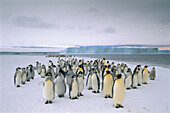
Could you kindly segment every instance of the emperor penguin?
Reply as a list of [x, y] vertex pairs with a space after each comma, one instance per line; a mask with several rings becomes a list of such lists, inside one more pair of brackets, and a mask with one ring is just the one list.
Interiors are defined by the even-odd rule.
[[49, 72], [47, 72], [46, 75], [47, 79], [46, 77], [44, 84], [43, 82], [43, 97], [45, 101], [45, 105], [46, 104], [50, 103], [51, 104], [53, 100], [54, 98], [55, 100], [55, 85], [51, 77], [52, 77], [52, 74]]
[[55, 86], [56, 92], [59, 98], [64, 97], [64, 96], [66, 92], [66, 86], [64, 77], [60, 74], [62, 73], [59, 73], [58, 77], [57, 75]]
[[15, 69], [17, 70], [16, 71], [14, 75], [14, 84], [16, 87], [20, 87], [21, 81], [21, 73], [20, 69], [22, 68], [19, 67]]
[[121, 68], [119, 62], [117, 65], [118, 74], [121, 74]]
[[25, 68], [22, 68], [21, 79], [21, 84], [25, 84], [27, 79], [26, 74], [26, 72]]
[[125, 75], [125, 81], [124, 79], [125, 83], [125, 87], [128, 91], [129, 90], [132, 84], [132, 72], [130, 68], [129, 67]]
[[72, 77], [74, 74], [72, 68], [72, 66], [70, 64], [69, 67], [68, 72], [66, 78], [67, 84], [70, 88], [71, 85]]
[[142, 82], [142, 70], [141, 65], [138, 65], [138, 75], [137, 73], [138, 78], [138, 82], [137, 86], [141, 86]]
[[76, 72], [76, 76], [79, 72], [84, 73], [84, 71], [82, 67], [81, 66], [80, 64]]
[[30, 74], [29, 73], [29, 67], [27, 65], [26, 69], [26, 73], [27, 81], [29, 82], [31, 78]]
[[79, 72], [77, 76], [78, 90], [78, 96], [83, 96], [82, 92], [84, 88], [83, 76], [84, 76], [82, 72]]
[[77, 95], [78, 97], [78, 86], [77, 79], [76, 75], [73, 75], [72, 78], [71, 86], [69, 88], [69, 98], [72, 99], [78, 99]]
[[126, 74], [128, 70], [128, 66], [125, 64], [124, 67], [123, 72], [126, 76]]
[[41, 63], [37, 62], [36, 61], [36, 65], [37, 73], [40, 74], [41, 68]]
[[121, 73], [123, 73], [124, 68], [125, 64], [123, 63], [122, 62], [120, 68], [121, 66]]
[[95, 71], [92, 76], [92, 83], [93, 93], [99, 93], [100, 87], [100, 80], [98, 76], [96, 71]]
[[136, 75], [138, 75], [138, 71], [137, 70], [133, 72], [135, 73], [132, 74], [132, 87], [133, 89], [137, 89], [138, 80], [138, 76]]
[[117, 108], [123, 108], [122, 103], [124, 99], [125, 95], [125, 88], [123, 78], [121, 76], [123, 75], [119, 74], [117, 75], [117, 79], [114, 84], [113, 98], [114, 106]]
[[72, 69], [73, 67], [73, 73], [76, 74], [76, 62], [74, 60], [72, 67], [73, 65]]
[[143, 78], [142, 77], [142, 82], [143, 84], [147, 84], [148, 79], [149, 77], [149, 73], [147, 67], [149, 66], [144, 66], [144, 68], [142, 72]]
[[104, 98], [112, 98], [113, 86], [114, 80], [113, 82], [113, 77], [110, 72], [111, 71], [107, 71], [105, 76], [104, 79], [103, 84], [103, 88]]
[[156, 74], [156, 72], [155, 67], [153, 67], [150, 74], [150, 80], [155, 80]]
[[35, 74], [34, 70], [33, 65], [30, 64], [29, 67], [28, 74], [30, 74], [31, 79], [34, 79]]
[[53, 62], [50, 60], [49, 61], [49, 65], [52, 66], [53, 66]]
[[106, 61], [104, 57], [102, 60], [102, 64], [105, 65], [106, 65]]
[[92, 89], [92, 76], [93, 72], [94, 71], [90, 70], [89, 74], [88, 74], [86, 82], [86, 85], [89, 91], [90, 90]]
[[83, 67], [84, 69], [84, 76], [86, 76], [88, 71], [87, 70], [87, 63], [84, 63]]
[[46, 70], [46, 69], [45, 65], [42, 65], [40, 73], [41, 77], [41, 78], [45, 78]]

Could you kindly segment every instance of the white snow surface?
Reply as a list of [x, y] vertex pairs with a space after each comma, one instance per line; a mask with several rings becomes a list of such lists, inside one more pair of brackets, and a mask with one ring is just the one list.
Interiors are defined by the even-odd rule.
[[[113, 99], [105, 99], [101, 90], [99, 94], [92, 93], [92, 90], [87, 90], [87, 88], [85, 85], [83, 92], [83, 96], [76, 100], [69, 99], [69, 92], [67, 86], [67, 91], [64, 98], [58, 98], [56, 94], [55, 99], [52, 104], [45, 104], [43, 98], [43, 86], [41, 82], [42, 81], [44, 82], [45, 79], [41, 78], [38, 75], [36, 71], [35, 78], [36, 79], [32, 80], [19, 88], [16, 88], [13, 81], [15, 70], [18, 66], [21, 67], [25, 67], [30, 64], [32, 64], [35, 66], [36, 60], [47, 66], [50, 59], [56, 64], [57, 62], [57, 58], [51, 58], [43, 56], [33, 56], [11, 55], [1, 55], [0, 58], [0, 113], [170, 113], [170, 87], [169, 89], [170, 83], [170, 69], [160, 67], [156, 67], [156, 78], [154, 81], [148, 80], [148, 84], [140, 86], [138, 89], [125, 90], [125, 98], [123, 102], [124, 108], [117, 109], [113, 107]], [[128, 67], [129, 67], [133, 70], [137, 64], [136, 65], [127, 62]], [[150, 72], [152, 68], [150, 64], [148, 68]], [[89, 58], [84, 58], [86, 61], [91, 59]], [[84, 83], [87, 81], [85, 76]], [[118, 62], [114, 61], [116, 63], [122, 63]]]

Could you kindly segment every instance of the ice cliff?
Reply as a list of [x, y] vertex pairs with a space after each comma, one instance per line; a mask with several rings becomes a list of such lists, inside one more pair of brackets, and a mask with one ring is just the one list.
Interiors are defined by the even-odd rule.
[[71, 47], [67, 48], [59, 53], [64, 54], [147, 54], [154, 53], [158, 53], [158, 48], [121, 48], [109, 47], [95, 46], [97, 47], [93, 46], [83, 46], [79, 47]]

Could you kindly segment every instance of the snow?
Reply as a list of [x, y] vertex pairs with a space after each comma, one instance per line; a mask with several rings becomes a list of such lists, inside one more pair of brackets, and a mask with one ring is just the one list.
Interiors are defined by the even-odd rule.
[[[83, 96], [76, 100], [70, 100], [69, 97], [68, 87], [64, 98], [60, 98], [56, 97], [53, 104], [44, 104], [43, 95], [43, 86], [41, 82], [45, 80], [37, 75], [36, 71], [35, 79], [28, 82], [24, 85], [23, 84], [20, 88], [16, 88], [13, 83], [13, 79], [15, 70], [18, 66], [23, 67], [28, 65], [32, 63], [35, 67], [36, 60], [47, 66], [49, 60], [52, 60], [55, 65], [57, 62], [57, 58], [48, 57], [42, 56], [38, 56], [6, 55], [1, 55], [0, 58], [0, 112], [3, 113], [41, 113], [45, 112], [52, 113], [106, 113], [115, 113], [113, 112], [120, 113], [170, 113], [170, 81], [169, 83], [170, 78], [169, 73], [170, 75], [170, 69], [159, 67], [155, 67], [157, 75], [155, 81], [148, 80], [148, 85], [143, 85], [137, 89], [125, 90], [125, 98], [123, 104], [124, 108], [117, 109], [113, 107], [113, 99], [105, 99], [101, 90], [99, 94], [95, 94], [88, 90], [85, 85], [83, 92]], [[126, 64], [133, 70], [136, 65], [129, 63]], [[148, 69], [151, 70], [153, 66], [149, 65]], [[89, 60], [91, 58], [85, 58], [85, 60]], [[86, 83], [86, 76], [84, 81]], [[122, 63], [120, 62], [115, 62], [116, 63]]]

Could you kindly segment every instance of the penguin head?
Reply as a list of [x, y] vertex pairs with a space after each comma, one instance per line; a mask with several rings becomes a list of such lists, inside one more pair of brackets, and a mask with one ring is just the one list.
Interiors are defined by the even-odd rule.
[[72, 76], [73, 79], [78, 77], [75, 75]]
[[128, 68], [127, 72], [131, 72], [131, 70], [132, 69]]
[[117, 77], [117, 79], [120, 79], [122, 75], [123, 74], [118, 74]]
[[155, 69], [155, 67], [152, 68]]
[[18, 67], [17, 66], [16, 70], [20, 70], [22, 68]]
[[25, 70], [25, 67], [23, 67], [22, 70]]
[[144, 68], [147, 68], [149, 66], [145, 65]]
[[106, 74], [110, 74], [110, 71], [108, 70], [107, 69]]
[[102, 59], [105, 60], [105, 58]]
[[45, 76], [48, 77], [52, 77], [52, 74], [49, 72], [47, 72]]

